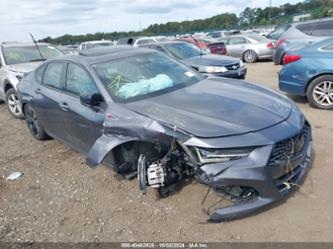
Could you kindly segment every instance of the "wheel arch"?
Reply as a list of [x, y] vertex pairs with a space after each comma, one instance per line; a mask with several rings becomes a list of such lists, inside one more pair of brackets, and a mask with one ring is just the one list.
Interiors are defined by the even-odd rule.
[[139, 140], [132, 140], [120, 144], [108, 151], [108, 152], [105, 156], [101, 162], [101, 164], [112, 167], [117, 171], [119, 170], [121, 165], [128, 162], [132, 166], [131, 170], [135, 171], [136, 169], [138, 159], [141, 154], [148, 154], [150, 158], [157, 159], [161, 158], [166, 152], [166, 147], [162, 146], [159, 142]]
[[8, 80], [6, 79], [4, 82], [4, 93], [6, 94], [8, 90], [13, 88], [14, 89], [15, 89], [13, 84]]
[[307, 81], [305, 89], [305, 94], [307, 94], [308, 89], [311, 83], [318, 78], [322, 76], [327, 76], [325, 75], [333, 76], [333, 72], [321, 72], [315, 75]]
[[[104, 163], [111, 167], [111, 163], [117, 162], [117, 156], [124, 156], [119, 154], [119, 151], [121, 151], [121, 148], [127, 148], [129, 154], [131, 150], [135, 150], [132, 155], [133, 158], [138, 157], [140, 153], [144, 151], [149, 152], [152, 147], [156, 148], [160, 146], [160, 153], [165, 148], [171, 144], [165, 143], [151, 139], [142, 139], [134, 137], [122, 137], [106, 135], [104, 134], [97, 140], [88, 153], [86, 157], [86, 163], [89, 167], [94, 168], [98, 165]], [[116, 152], [118, 154], [115, 156]]]

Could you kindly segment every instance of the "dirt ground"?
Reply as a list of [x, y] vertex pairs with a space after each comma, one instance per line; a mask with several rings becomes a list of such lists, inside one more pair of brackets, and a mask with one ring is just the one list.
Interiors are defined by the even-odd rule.
[[[215, 224], [204, 224], [206, 216], [202, 213], [200, 203], [207, 188], [194, 183], [185, 186], [180, 192], [162, 200], [157, 200], [151, 191], [146, 197], [139, 193], [137, 181], [119, 181], [112, 171], [103, 166], [93, 170], [85, 166], [83, 156], [55, 140], [40, 142], [33, 139], [27, 129], [24, 121], [11, 119], [4, 105], [0, 105], [0, 241], [76, 241], [237, 241], [333, 241], [333, 169], [332, 165], [333, 145], [333, 112], [310, 108], [303, 98], [294, 98], [313, 126], [315, 159], [312, 168], [300, 190], [284, 203], [266, 211], [250, 217], [231, 222]], [[277, 89], [277, 73], [280, 68], [269, 61], [248, 66], [248, 81], [255, 82]], [[3, 180], [13, 171], [24, 171], [24, 176], [16, 181], [10, 182]]]

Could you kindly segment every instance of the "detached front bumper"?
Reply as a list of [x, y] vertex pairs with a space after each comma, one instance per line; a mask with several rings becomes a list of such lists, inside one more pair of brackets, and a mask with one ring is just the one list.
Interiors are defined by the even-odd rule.
[[[217, 222], [241, 218], [268, 207], [273, 204], [283, 200], [296, 190], [310, 167], [312, 160], [312, 142], [311, 129], [309, 125], [309, 130], [302, 151], [292, 159], [276, 165], [271, 165], [271, 160], [273, 156], [273, 149], [275, 145], [262, 147], [255, 151], [248, 160], [233, 163], [229, 161], [229, 165], [225, 163], [203, 166], [202, 170], [209, 174], [209, 185], [218, 193], [223, 187], [236, 186], [253, 189], [257, 193], [248, 199], [236, 201], [233, 205], [221, 208], [215, 209], [209, 218], [209, 222]], [[264, 159], [262, 159], [267, 152], [269, 156], [267, 161], [263, 164]], [[261, 166], [254, 166], [255, 161]]]

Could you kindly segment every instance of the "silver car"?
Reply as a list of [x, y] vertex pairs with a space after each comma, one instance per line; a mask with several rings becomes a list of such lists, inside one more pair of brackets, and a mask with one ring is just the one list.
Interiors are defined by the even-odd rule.
[[274, 51], [274, 45], [273, 41], [262, 36], [253, 34], [254, 35], [239, 35], [221, 39], [221, 41], [225, 42], [227, 51], [227, 55], [240, 58], [245, 62], [249, 63], [253, 63], [259, 60], [264, 59], [272, 59]]
[[17, 95], [17, 85], [24, 76], [33, 70], [45, 60], [52, 57], [62, 55], [62, 52], [53, 46], [43, 43], [38, 43], [39, 51], [34, 43], [18, 43], [14, 42], [8, 43], [2, 42], [4, 43], [0, 43], [0, 102], [4, 100], [10, 113], [15, 118], [22, 118], [22, 113]]

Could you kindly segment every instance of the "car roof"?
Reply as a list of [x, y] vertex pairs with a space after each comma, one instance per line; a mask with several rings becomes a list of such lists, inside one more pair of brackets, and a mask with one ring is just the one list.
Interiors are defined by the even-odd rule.
[[150, 46], [148, 45], [162, 45], [160, 46], [171, 44], [188, 44], [188, 42], [177, 40], [172, 40], [174, 41], [165, 41], [153, 43], [143, 45], [145, 46], [146, 45]]
[[308, 24], [320, 22], [327, 21], [333, 21], [333, 17], [326, 17], [328, 18], [323, 18], [311, 20], [299, 22], [292, 23], [291, 25], [292, 27], [296, 26], [300, 24]]
[[94, 41], [90, 41], [82, 42], [82, 44], [93, 44], [108, 43], [112, 43], [112, 41], [108, 40], [96, 40]]
[[78, 54], [71, 54], [53, 58], [49, 61], [58, 60], [63, 60], [61, 59], [69, 60], [83, 64], [89, 65], [123, 57], [142, 54], [147, 53], [152, 53], [153, 51], [149, 49], [141, 48], [125, 45], [117, 45], [119, 46], [102, 47], [89, 49], [80, 51]]
[[[34, 46], [36, 45], [32, 42], [1, 42], [0, 45], [4, 47], [23, 47]], [[40, 46], [43, 46], [50, 45], [52, 44], [38, 42], [37, 44]]]

